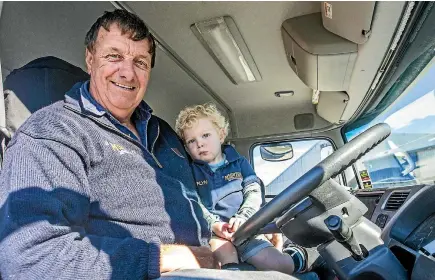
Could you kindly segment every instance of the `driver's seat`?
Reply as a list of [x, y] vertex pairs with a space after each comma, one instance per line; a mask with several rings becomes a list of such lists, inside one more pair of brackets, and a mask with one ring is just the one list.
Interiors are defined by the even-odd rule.
[[4, 82], [4, 96], [6, 127], [0, 129], [1, 156], [0, 159], [0, 165], [4, 156], [4, 150], [12, 136], [31, 114], [40, 109], [64, 98], [64, 94], [76, 83], [80, 81], [84, 81], [89, 79], [89, 75], [80, 68], [56, 57], [50, 56], [36, 59], [28, 63], [22, 67], [14, 70], [7, 76]]
[[231, 280], [235, 279], [244, 280], [271, 280], [269, 279], [278, 280], [319, 280], [317, 274], [313, 273], [309, 273], [297, 275], [289, 275], [274, 271], [244, 271], [242, 272], [226, 270], [202, 269], [190, 269], [186, 270], [180, 270], [162, 274], [158, 280], [203, 280]]
[[6, 121], [7, 129], [12, 136], [16, 131], [32, 113], [59, 100], [63, 100], [65, 94], [76, 82], [89, 80], [89, 75], [80, 68], [56, 57], [49, 56], [39, 58], [32, 61], [20, 68], [12, 71], [6, 78], [4, 82], [5, 98]]

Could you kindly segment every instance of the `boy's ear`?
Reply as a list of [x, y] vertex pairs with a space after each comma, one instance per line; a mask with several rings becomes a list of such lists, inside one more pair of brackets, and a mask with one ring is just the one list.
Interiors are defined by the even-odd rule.
[[220, 129], [219, 132], [220, 143], [223, 144], [225, 140], [225, 134], [224, 129]]

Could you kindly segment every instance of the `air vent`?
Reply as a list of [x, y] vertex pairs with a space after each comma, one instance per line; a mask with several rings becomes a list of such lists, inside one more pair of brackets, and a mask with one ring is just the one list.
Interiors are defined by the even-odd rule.
[[406, 200], [409, 194], [409, 191], [405, 191], [407, 192], [393, 192], [389, 197], [385, 205], [384, 209], [390, 211], [395, 211], [399, 209], [403, 204]]

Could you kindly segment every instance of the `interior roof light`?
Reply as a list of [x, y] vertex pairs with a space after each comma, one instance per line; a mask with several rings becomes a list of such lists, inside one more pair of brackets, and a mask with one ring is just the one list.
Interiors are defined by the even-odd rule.
[[233, 19], [228, 16], [224, 16], [191, 24], [191, 29], [196, 36], [223, 71], [234, 84], [237, 84], [261, 81], [262, 78], [249, 50]]

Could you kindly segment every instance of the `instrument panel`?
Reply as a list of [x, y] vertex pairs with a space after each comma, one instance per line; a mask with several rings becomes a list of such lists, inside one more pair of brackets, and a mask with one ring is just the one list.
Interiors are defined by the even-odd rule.
[[366, 205], [368, 209], [364, 216], [369, 219], [383, 230], [386, 225], [405, 202], [421, 189], [425, 185], [415, 185], [413, 186], [383, 189], [370, 189], [358, 190], [353, 194]]
[[[433, 199], [435, 192], [435, 186], [419, 185], [412, 186], [386, 189], [364, 190], [358, 190], [353, 194], [357, 197], [369, 208], [366, 217], [383, 229], [383, 238], [386, 243], [392, 252], [400, 262], [407, 272], [409, 279], [414, 280], [424, 280], [434, 279], [435, 271], [435, 213], [433, 203]], [[406, 205], [402, 210], [401, 207], [406, 203]]]

